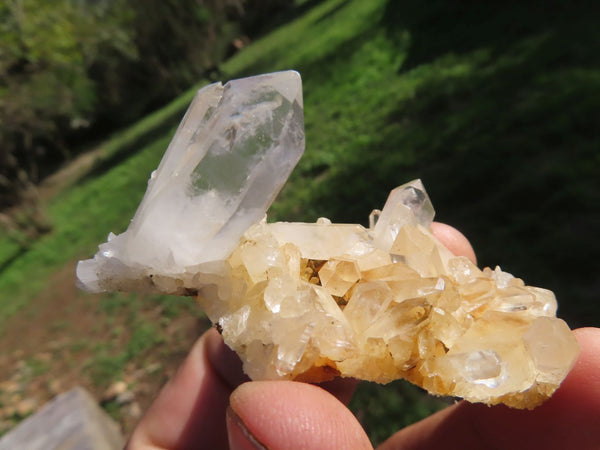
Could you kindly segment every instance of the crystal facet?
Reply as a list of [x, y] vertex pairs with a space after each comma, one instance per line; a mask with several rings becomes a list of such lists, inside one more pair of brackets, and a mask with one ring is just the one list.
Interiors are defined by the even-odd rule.
[[81, 261], [76, 272], [84, 287], [93, 292], [116, 289], [174, 291], [173, 287], [160, 285], [164, 278], [180, 273], [182, 279], [174, 292], [182, 294], [195, 287], [185, 274], [194, 274], [198, 270], [187, 268], [206, 262], [223, 260], [232, 252], [243, 233], [253, 224], [260, 220], [285, 182], [304, 150], [304, 141], [301, 79], [297, 72], [288, 71], [231, 81], [225, 85], [214, 83], [199, 90], [180, 125], [159, 166], [149, 179], [147, 191], [128, 229], [121, 235], [111, 236], [92, 260]]
[[290, 379], [320, 382], [340, 375], [384, 383], [403, 377], [437, 395], [450, 395], [488, 404], [502, 403], [519, 408], [533, 408], [549, 397], [560, 384], [576, 360], [579, 348], [566, 323], [555, 317], [557, 304], [551, 291], [529, 286], [499, 268], [481, 270], [466, 257], [456, 256], [435, 239], [429, 228], [435, 212], [420, 179], [393, 189], [383, 209], [371, 212], [368, 226], [332, 223], [323, 217], [315, 223], [267, 223], [264, 214], [303, 151], [302, 106], [299, 74], [284, 72], [208, 86], [200, 90], [159, 167], [150, 180], [148, 190], [128, 230], [103, 244], [93, 260], [79, 262], [78, 278], [90, 290], [157, 290], [164, 293], [195, 295], [209, 318], [218, 326], [226, 343], [241, 356], [246, 373], [253, 379]]

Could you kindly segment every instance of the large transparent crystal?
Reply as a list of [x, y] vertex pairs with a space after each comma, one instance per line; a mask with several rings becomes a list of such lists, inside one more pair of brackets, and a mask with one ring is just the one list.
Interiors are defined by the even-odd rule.
[[198, 270], [192, 266], [213, 261], [222, 261], [232, 252], [244, 231], [262, 218], [299, 159], [304, 149], [303, 111], [301, 80], [297, 72], [287, 71], [231, 81], [225, 85], [214, 83], [199, 90], [181, 123], [157, 170], [151, 175], [146, 193], [128, 229], [118, 236], [110, 234], [107, 243], [101, 245], [94, 259], [80, 262], [77, 269], [78, 278], [86, 289], [95, 292], [106, 290], [154, 290], [183, 293], [196, 287], [191, 280]]
[[267, 223], [264, 214], [303, 150], [301, 84], [296, 72], [283, 72], [207, 87], [199, 92], [159, 167], [128, 231], [103, 243], [94, 259], [79, 263], [78, 279], [90, 290], [156, 290], [168, 293], [195, 295], [210, 319], [219, 327], [226, 343], [240, 355], [246, 372], [252, 379], [290, 379], [319, 382], [339, 375], [385, 383], [402, 377], [436, 394], [455, 396], [489, 404], [503, 403], [518, 408], [533, 408], [551, 395], [566, 376], [578, 354], [578, 346], [566, 323], [556, 317], [557, 303], [551, 291], [524, 285], [523, 281], [498, 269], [480, 269], [467, 258], [455, 256], [433, 237], [429, 229], [435, 211], [419, 179], [392, 190], [383, 210], [372, 211], [369, 229], [360, 225], [334, 224], [323, 218], [314, 223]]

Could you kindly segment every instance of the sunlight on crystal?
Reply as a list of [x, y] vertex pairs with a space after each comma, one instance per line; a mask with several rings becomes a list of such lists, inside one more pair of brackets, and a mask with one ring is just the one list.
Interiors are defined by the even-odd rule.
[[253, 379], [289, 379], [317, 382], [343, 376], [385, 383], [402, 377], [437, 395], [461, 397], [472, 401], [531, 409], [546, 400], [562, 382], [577, 358], [579, 347], [566, 323], [556, 317], [557, 304], [553, 292], [531, 286], [498, 268], [481, 270], [468, 258], [456, 256], [435, 239], [430, 230], [435, 211], [420, 179], [393, 189], [382, 209], [372, 211], [367, 228], [357, 224], [335, 224], [323, 217], [315, 223], [266, 223], [266, 212], [304, 150], [301, 82], [298, 73], [288, 71], [209, 85], [198, 92], [157, 170], [152, 174], [145, 197], [128, 229], [118, 236], [111, 233], [94, 258], [78, 263], [78, 283], [90, 291], [125, 290], [196, 296], [208, 317], [221, 330], [224, 341], [241, 356], [246, 373]]

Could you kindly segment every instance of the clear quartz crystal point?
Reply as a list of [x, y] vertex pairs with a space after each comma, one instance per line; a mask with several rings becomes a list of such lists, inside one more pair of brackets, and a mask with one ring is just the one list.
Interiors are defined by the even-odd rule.
[[466, 257], [452, 255], [429, 231], [435, 212], [420, 179], [393, 189], [382, 209], [371, 212], [368, 229], [358, 224], [335, 224], [323, 217], [315, 223], [267, 223], [265, 213], [303, 151], [302, 102], [299, 74], [290, 71], [207, 86], [199, 91], [157, 171], [152, 175], [146, 195], [126, 233], [116, 236], [112, 234], [93, 259], [80, 262], [77, 275], [88, 290], [158, 290], [165, 293], [195, 295], [210, 320], [218, 326], [225, 342], [240, 355], [246, 373], [253, 379], [288, 379], [317, 382], [341, 376], [386, 383], [402, 377], [437, 395], [461, 397], [469, 401], [531, 409], [550, 397], [567, 375], [578, 355], [579, 347], [566, 323], [556, 317], [557, 304], [553, 292], [532, 286], [498, 268], [481, 270]]
[[231, 81], [225, 85], [215, 83], [200, 89], [191, 104], [160, 164], [149, 180], [147, 191], [128, 229], [101, 246], [93, 259], [80, 262], [77, 271], [80, 284], [92, 292], [118, 288], [128, 290], [162, 288], [151, 278], [186, 272], [188, 267], [211, 261], [222, 261], [233, 251], [243, 233], [253, 224], [260, 220], [285, 182], [304, 150], [303, 111], [301, 80], [296, 71], [286, 71]]
[[[377, 246], [386, 250], [390, 249], [396, 238], [400, 229], [410, 221], [414, 224], [415, 222], [425, 227], [429, 227], [433, 219], [435, 212], [430, 200], [420, 179], [417, 179], [401, 186], [391, 191], [385, 204], [383, 209], [380, 213], [373, 231], [373, 239]], [[409, 210], [412, 214], [408, 214]]]

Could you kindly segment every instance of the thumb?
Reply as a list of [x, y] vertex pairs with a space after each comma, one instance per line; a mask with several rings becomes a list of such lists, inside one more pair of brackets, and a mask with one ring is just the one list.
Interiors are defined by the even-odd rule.
[[317, 449], [321, 450], [346, 448], [359, 449], [372, 449], [368, 438], [355, 417], [338, 399], [320, 387], [304, 383], [288, 381], [263, 381], [244, 383], [231, 394], [227, 418], [227, 425], [229, 442], [231, 450], [266, 448], [275, 450], [289, 448]]

